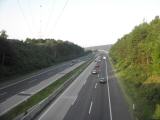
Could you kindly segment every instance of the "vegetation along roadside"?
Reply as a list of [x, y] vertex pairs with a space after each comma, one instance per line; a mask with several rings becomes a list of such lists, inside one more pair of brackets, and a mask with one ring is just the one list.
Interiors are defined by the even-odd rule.
[[0, 33], [0, 78], [0, 82], [3, 82], [7, 80], [16, 76], [24, 75], [24, 74], [33, 72], [33, 71], [52, 66], [58, 63], [69, 60], [88, 54], [89, 52], [84, 50], [83, 48], [75, 44], [68, 41], [57, 40], [53, 39], [32, 39], [28, 38], [24, 41], [17, 40], [7, 39], [6, 31], [2, 30]]
[[135, 115], [137, 120], [159, 120], [160, 118], [160, 64], [160, 19], [157, 15], [156, 18], [149, 23], [145, 22], [135, 27], [131, 32], [127, 34], [117, 41], [117, 43], [112, 46], [109, 53], [117, 73], [120, 78], [120, 79], [124, 86], [124, 88], [127, 94], [132, 100], [135, 105], [134, 115]]

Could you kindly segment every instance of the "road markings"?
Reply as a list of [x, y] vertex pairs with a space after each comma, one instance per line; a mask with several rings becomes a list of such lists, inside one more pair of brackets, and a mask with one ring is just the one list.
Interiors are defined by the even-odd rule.
[[93, 103], [92, 100], [90, 105], [89, 112], [90, 115], [91, 111]]
[[40, 79], [36, 78], [30, 81], [27, 82], [30, 83], [36, 82]]
[[92, 100], [90, 106], [89, 111], [89, 115], [91, 113], [92, 105], [93, 103]]
[[73, 106], [76, 100], [77, 100], [77, 96], [75, 96], [73, 101], [71, 105]]
[[[5, 86], [0, 88], [0, 90], [3, 89], [4, 89], [11, 86], [15, 85], [22, 82], [35, 77], [46, 73], [56, 69], [58, 68], [58, 64], [57, 66], [54, 66], [54, 68], [46, 70], [46, 71], [41, 72], [38, 74], [36, 74], [32, 76], [19, 81]], [[63, 62], [62, 65], [59, 66], [62, 66], [65, 64]]]
[[110, 90], [109, 83], [108, 76], [107, 63], [105, 59], [106, 69], [107, 82], [108, 94], [109, 104], [110, 116], [110, 120], [112, 120], [112, 112], [111, 103], [110, 94]]
[[46, 71], [40, 73], [32, 76], [19, 81], [5, 86], [0, 88], [0, 90], [3, 89], [5, 89], [6, 88], [17, 84], [27, 80], [40, 75], [43, 74], [44, 74], [55, 69], [55, 68], [51, 69], [50, 69]]
[[95, 85], [95, 89], [97, 86], [97, 82]]
[[135, 104], [133, 104], [133, 110], [135, 110]]

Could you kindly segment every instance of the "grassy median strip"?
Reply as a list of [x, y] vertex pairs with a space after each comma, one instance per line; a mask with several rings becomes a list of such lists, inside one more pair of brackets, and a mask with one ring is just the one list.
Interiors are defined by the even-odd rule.
[[92, 60], [89, 61], [84, 63], [70, 72], [65, 75], [61, 78], [57, 80], [53, 83], [51, 84], [47, 87], [43, 89], [25, 101], [15, 107], [9, 111], [5, 114], [0, 117], [0, 120], [10, 120], [14, 119], [14, 118], [22, 113], [26, 112], [29, 109], [43, 100], [56, 90], [68, 80], [69, 80], [74, 77], [73, 76], [73, 74], [75, 79], [89, 64], [90, 64]]

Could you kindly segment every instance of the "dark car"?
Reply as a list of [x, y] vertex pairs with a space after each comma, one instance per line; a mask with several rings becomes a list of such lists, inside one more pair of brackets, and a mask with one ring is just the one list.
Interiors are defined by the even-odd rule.
[[99, 82], [104, 84], [105, 83], [108, 81], [104, 78], [99, 78]]
[[95, 68], [99, 68], [100, 67], [99, 64], [96, 64]]

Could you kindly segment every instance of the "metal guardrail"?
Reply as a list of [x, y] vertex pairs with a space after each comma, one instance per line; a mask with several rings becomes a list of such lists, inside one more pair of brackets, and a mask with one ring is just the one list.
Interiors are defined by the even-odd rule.
[[56, 99], [59, 94], [60, 96], [60, 93], [64, 91], [72, 82], [72, 81], [78, 76], [74, 74], [74, 75], [62, 84], [59, 88], [46, 98], [39, 103], [34, 106], [25, 112], [16, 117], [14, 120], [32, 120], [41, 112], [52, 102]]

